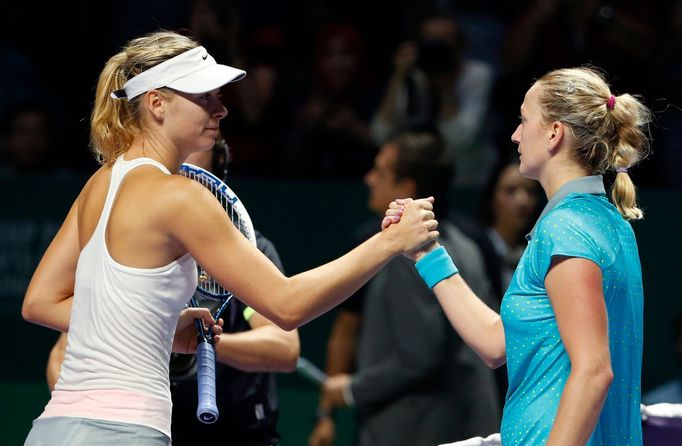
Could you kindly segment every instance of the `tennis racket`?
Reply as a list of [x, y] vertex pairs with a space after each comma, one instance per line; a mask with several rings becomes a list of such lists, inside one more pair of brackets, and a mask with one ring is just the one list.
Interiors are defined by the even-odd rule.
[[326, 380], [327, 376], [324, 371], [323, 371], [305, 357], [300, 357], [297, 361], [297, 366], [296, 371], [303, 377], [313, 384], [318, 386], [322, 386]]
[[[216, 403], [215, 365], [215, 351], [213, 345], [213, 335], [206, 329], [200, 319], [196, 323], [199, 342], [196, 350], [198, 395], [197, 419], [202, 423], [211, 424], [217, 421], [219, 413]], [[186, 163], [181, 165], [179, 173], [184, 176], [200, 183], [208, 189], [218, 200], [237, 229], [256, 247], [256, 239], [254, 229], [250, 218], [244, 206], [238, 197], [226, 184], [213, 174], [199, 167]], [[218, 320], [234, 295], [223, 287], [198, 264], [198, 288], [188, 304], [194, 307], [207, 307], [211, 309], [214, 319]]]

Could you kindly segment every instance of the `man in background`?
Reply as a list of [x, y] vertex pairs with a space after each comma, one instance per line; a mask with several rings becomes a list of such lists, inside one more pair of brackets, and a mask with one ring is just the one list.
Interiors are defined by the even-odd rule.
[[[329, 341], [326, 371], [329, 377], [323, 387], [316, 424], [309, 440], [309, 446], [328, 446], [334, 444], [335, 428], [332, 413], [335, 407], [356, 407], [359, 423], [358, 442], [359, 446], [430, 446], [499, 431], [499, 412], [493, 374], [455, 333], [433, 294], [419, 277], [411, 260], [402, 256], [392, 261], [338, 311]], [[434, 211], [439, 221], [440, 241], [461, 267], [460, 272], [477, 294], [491, 298], [491, 292], [479, 250], [447, 217], [447, 193], [452, 182], [453, 163], [440, 140], [431, 133], [404, 133], [383, 145], [365, 179], [370, 195], [368, 204], [371, 210], [382, 216], [391, 201], [401, 197], [436, 197]]]

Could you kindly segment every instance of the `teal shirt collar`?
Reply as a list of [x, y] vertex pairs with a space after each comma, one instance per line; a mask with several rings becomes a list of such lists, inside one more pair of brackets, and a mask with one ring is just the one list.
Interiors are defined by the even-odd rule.
[[546, 205], [531, 231], [525, 238], [528, 242], [534, 237], [537, 225], [540, 220], [563, 200], [567, 196], [574, 193], [597, 194], [606, 195], [603, 179], [602, 175], [595, 175], [582, 177], [572, 180], [563, 185], [551, 198]]

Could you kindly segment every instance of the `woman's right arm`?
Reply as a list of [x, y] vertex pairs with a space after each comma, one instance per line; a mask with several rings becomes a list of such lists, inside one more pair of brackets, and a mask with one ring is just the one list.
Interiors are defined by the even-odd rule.
[[68, 331], [74, 288], [76, 267], [80, 251], [78, 227], [78, 198], [72, 206], [64, 222], [45, 253], [32, 277], [25, 295], [22, 307], [22, 317], [28, 321], [64, 332]]
[[402, 222], [375, 236], [342, 257], [319, 267], [287, 278], [234, 227], [215, 198], [199, 184], [189, 184], [189, 180], [183, 179], [182, 192], [176, 194], [174, 205], [169, 207], [168, 230], [214, 278], [256, 311], [286, 330], [294, 329], [322, 314], [341, 302], [358, 289], [384, 265], [394, 257], [406, 251], [416, 249], [438, 237], [430, 200], [418, 200], [405, 208]]

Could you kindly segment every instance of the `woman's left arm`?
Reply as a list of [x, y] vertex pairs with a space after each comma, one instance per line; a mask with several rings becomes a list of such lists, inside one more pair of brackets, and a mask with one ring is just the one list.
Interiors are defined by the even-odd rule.
[[613, 378], [610, 357], [607, 314], [602, 287], [602, 275], [600, 267], [592, 261], [583, 258], [555, 256], [545, 279], [545, 285], [556, 316], [559, 331], [571, 363], [571, 371], [563, 391], [555, 421], [546, 446], [569, 445], [585, 445], [594, 430]]

